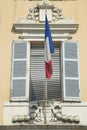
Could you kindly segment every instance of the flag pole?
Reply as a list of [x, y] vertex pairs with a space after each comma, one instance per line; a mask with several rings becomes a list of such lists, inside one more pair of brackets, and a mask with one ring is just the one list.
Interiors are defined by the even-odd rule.
[[45, 88], [44, 97], [45, 95], [44, 100], [45, 98], [44, 103], [44, 123], [47, 124], [47, 105], [48, 101], [47, 103], [48, 99], [47, 90], [48, 88], [47, 79], [50, 79], [52, 75], [52, 65], [51, 54], [54, 53], [54, 45], [52, 41], [52, 38], [50, 30], [49, 23], [47, 17], [47, 2], [46, 4], [47, 0], [45, 0], [45, 45], [44, 43], [45, 47], [45, 67], [46, 81]]
[[[44, 123], [47, 124], [47, 116], [46, 112], [48, 111], [46, 110], [47, 104], [47, 79], [46, 77], [45, 88], [45, 105], [44, 103], [45, 107], [44, 119]], [[47, 14], [47, 9], [46, 4], [45, 2], [45, 18]]]
[[47, 114], [46, 116], [47, 109], [46, 111], [47, 103], [47, 78], [46, 78], [45, 91], [45, 112], [44, 119], [44, 123], [47, 124]]

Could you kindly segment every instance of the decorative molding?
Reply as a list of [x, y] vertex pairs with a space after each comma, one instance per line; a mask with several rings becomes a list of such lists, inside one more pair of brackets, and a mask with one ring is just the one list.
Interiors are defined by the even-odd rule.
[[[60, 8], [55, 7], [53, 4], [49, 4], [51, 3], [47, 0], [43, 0], [42, 3], [43, 4], [37, 4], [37, 6], [36, 7], [32, 7], [29, 9], [29, 13], [28, 14], [27, 19], [29, 22], [34, 21], [39, 21], [40, 14], [39, 13], [41, 9], [44, 9], [44, 11], [47, 10], [51, 9], [52, 10], [51, 14], [52, 12], [52, 21], [50, 22], [54, 22], [65, 18], [64, 17], [62, 14], [62, 9]], [[44, 14], [45, 16], [45, 11]], [[49, 14], [48, 17], [49, 19]], [[44, 18], [44, 20], [45, 20], [45, 19]]]
[[[46, 118], [47, 116], [47, 126], [52, 126], [52, 125], [56, 127], [60, 125], [63, 126], [81, 126], [81, 128], [86, 125], [87, 127], [87, 102], [65, 102], [51, 101], [47, 101], [46, 114], [47, 112]], [[44, 123], [44, 112], [45, 114], [44, 105], [44, 101], [40, 101], [38, 102], [35, 101], [31, 102], [13, 102], [5, 102], [3, 108], [4, 106], [3, 117], [3, 125], [8, 126], [24, 125], [25, 123], [25, 125], [29, 124], [29, 126], [33, 124], [38, 126], [40, 125], [45, 126]], [[34, 116], [33, 120], [30, 118], [32, 117], [31, 114], [33, 113], [37, 113], [38, 117]], [[60, 116], [62, 118], [59, 118], [59, 114]], [[36, 119], [40, 119], [39, 121]]]
[[40, 110], [36, 104], [31, 105], [33, 106], [30, 105], [30, 114], [28, 115], [13, 115], [12, 120], [13, 123], [24, 123], [22, 122], [26, 123], [30, 123], [31, 124], [35, 122], [40, 122], [41, 120], [41, 108]]
[[[45, 28], [43, 23], [35, 23], [37, 24], [31, 23], [14, 23], [13, 26], [13, 31], [20, 34], [19, 37], [21, 39], [25, 39], [27, 41], [44, 41], [44, 34]], [[76, 23], [71, 20], [64, 20], [62, 21], [61, 19], [61, 22], [54, 23], [50, 23], [50, 27], [53, 40], [54, 41], [64, 41], [72, 38], [72, 34], [73, 34], [77, 31], [78, 27], [78, 24]]]
[[30, 121], [40, 122], [41, 120], [41, 109], [39, 109], [37, 105], [31, 105], [33, 106], [29, 108], [31, 109], [30, 116], [30, 120], [28, 121], [32, 122]]
[[27, 15], [27, 20], [32, 21], [38, 21], [39, 19], [39, 9], [36, 5], [36, 7], [31, 7], [29, 10], [28, 17]]
[[[78, 23], [75, 23], [72, 18], [64, 18], [63, 14], [62, 16], [62, 12], [61, 8], [57, 7], [56, 7], [47, 0], [43, 0], [41, 4], [37, 4], [37, 6], [30, 8], [28, 13], [27, 17], [23, 17], [21, 16], [18, 20], [17, 22], [13, 23], [13, 27], [12, 30], [15, 34], [18, 33], [19, 35], [19, 37], [17, 38], [23, 39], [27, 41], [44, 41], [44, 33], [45, 29], [44, 25], [45, 15], [45, 10], [47, 10], [48, 19], [50, 24], [50, 27], [52, 35], [53, 41], [64, 41], [70, 39], [71, 39], [73, 34], [76, 33], [76, 32], [78, 28]], [[42, 17], [42, 13], [44, 14]]]
[[[44, 124], [44, 119], [45, 121], [44, 116], [44, 114], [46, 114], [47, 122], [48, 124], [53, 123], [55, 122], [59, 124], [60, 123], [69, 123], [69, 124], [73, 123], [78, 124], [80, 123], [80, 119], [79, 115], [71, 115], [63, 114], [62, 109], [62, 105], [59, 103], [52, 102], [48, 102], [46, 107], [46, 111], [44, 111], [45, 107], [44, 109], [44, 101], [43, 103], [39, 103], [38, 105], [38, 103], [34, 103], [30, 104], [29, 111], [29, 115], [13, 115], [12, 120], [13, 123], [21, 123], [36, 124], [40, 123]], [[45, 112], [47, 113], [44, 113]]]
[[77, 115], [63, 115], [62, 110], [62, 106], [58, 105], [56, 105], [52, 110], [51, 108], [52, 116], [53, 114], [51, 121], [55, 122], [60, 121], [68, 123], [79, 123], [80, 121], [80, 117]]
[[[76, 0], [53, 0], [56, 1], [78, 1]], [[30, 0], [31, 1], [38, 1], [36, 0]], [[37, 0], [40, 1], [42, 0]], [[16, 1], [18, 0], [14, 0]], [[24, 1], [26, 1], [24, 0], [22, 0]], [[26, 0], [27, 2], [28, 0]], [[52, 0], [48, 0], [50, 1]]]

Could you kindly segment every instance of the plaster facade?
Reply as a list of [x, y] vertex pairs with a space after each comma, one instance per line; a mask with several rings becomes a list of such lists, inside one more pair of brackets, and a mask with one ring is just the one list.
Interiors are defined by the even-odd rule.
[[[25, 17], [27, 17], [29, 10], [30, 7], [33, 7], [37, 5], [37, 3], [39, 3], [42, 1], [38, 1], [30, 0], [32, 1], [26, 0], [0, 0], [0, 60], [0, 83], [0, 123], [1, 125], [5, 124], [7, 125], [6, 123], [8, 119], [4, 118], [7, 120], [3, 121], [3, 119], [5, 112], [7, 112], [10, 119], [9, 112], [4, 110], [4, 106], [9, 108], [8, 102], [7, 105], [4, 103], [10, 101], [10, 87], [11, 81], [10, 83], [11, 77], [11, 69], [12, 47], [12, 42], [14, 39], [17, 40], [19, 35], [12, 32], [13, 23], [17, 22], [20, 16]], [[86, 106], [85, 109], [86, 110], [82, 109], [81, 110], [79, 113], [81, 113], [82, 115], [83, 111], [85, 111], [83, 115], [80, 116], [83, 117], [87, 112], [86, 113], [87, 105], [87, 92], [86, 85], [87, 79], [86, 81], [87, 73], [87, 62], [86, 58], [87, 52], [86, 50], [87, 46], [86, 44], [87, 40], [86, 38], [87, 22], [86, 14], [87, 10], [87, 0], [72, 0], [74, 1], [69, 0], [65, 1], [66, 0], [60, 1], [55, 0], [50, 2], [57, 7], [63, 8], [62, 9], [64, 17], [68, 18], [72, 17], [75, 21], [75, 22], [79, 24], [79, 27], [76, 33], [74, 34], [72, 34], [72, 40], [76, 41], [76, 39], [79, 43], [80, 51], [79, 50], [80, 64], [80, 77], [81, 95], [81, 102]], [[28, 112], [28, 105], [25, 104], [25, 113], [23, 114], [27, 114]], [[69, 109], [67, 104], [67, 108], [68, 109], [63, 108], [63, 110], [65, 109], [66, 113], [68, 113], [68, 110], [73, 109], [71, 108]], [[84, 117], [84, 120], [82, 124], [86, 124], [86, 120]], [[70, 115], [72, 113], [71, 111]], [[12, 114], [11, 115], [12, 117]]]

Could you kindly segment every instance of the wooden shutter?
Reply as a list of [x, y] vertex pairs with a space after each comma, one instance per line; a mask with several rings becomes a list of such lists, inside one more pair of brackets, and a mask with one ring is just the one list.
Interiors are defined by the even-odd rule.
[[11, 100], [28, 100], [29, 96], [29, 47], [28, 43], [24, 42], [13, 42], [13, 49], [12, 64], [12, 75], [11, 90]]
[[79, 101], [80, 99], [80, 89], [79, 74], [79, 63], [78, 48], [78, 44], [74, 42], [64, 42], [62, 45], [62, 66], [61, 64], [62, 68], [61, 66], [62, 73], [62, 77], [63, 93], [63, 100], [68, 101], [66, 100], [71, 101]]

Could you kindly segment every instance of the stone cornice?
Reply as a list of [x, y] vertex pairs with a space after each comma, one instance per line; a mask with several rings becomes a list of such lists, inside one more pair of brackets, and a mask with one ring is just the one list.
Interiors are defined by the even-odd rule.
[[38, 130], [36, 129], [41, 130], [49, 130], [54, 129], [52, 130], [56, 129], [55, 130], [61, 129], [59, 130], [71, 130], [69, 129], [76, 130], [87, 130], [87, 126], [79, 125], [72, 125], [74, 124], [70, 125], [62, 125], [64, 124], [60, 125], [26, 125], [20, 124], [22, 125], [15, 125], [7, 126], [3, 125], [5, 126], [0, 126], [0, 130], [23, 130], [21, 129], [28, 130], [32, 130], [30, 129], [34, 130]]
[[[45, 28], [43, 23], [14, 23], [13, 26], [13, 32], [21, 34], [20, 35], [19, 37], [23, 39], [26, 39], [32, 41], [43, 41], [44, 39], [44, 34]], [[76, 32], [78, 28], [78, 24], [76, 23], [71, 22], [71, 24], [68, 20], [68, 22], [61, 21], [59, 24], [59, 22], [57, 23], [50, 23], [50, 27], [52, 35], [53, 40], [56, 41], [61, 41], [65, 40], [70, 39], [72, 34], [76, 33]]]

